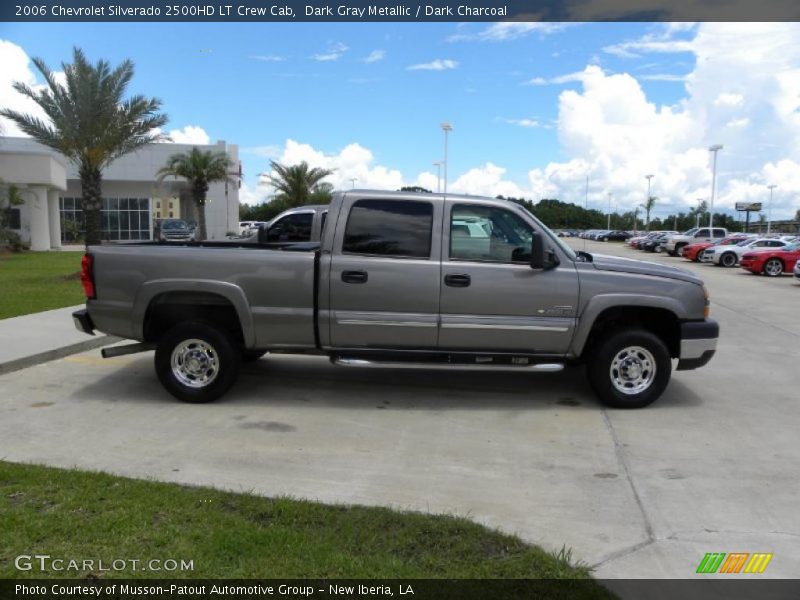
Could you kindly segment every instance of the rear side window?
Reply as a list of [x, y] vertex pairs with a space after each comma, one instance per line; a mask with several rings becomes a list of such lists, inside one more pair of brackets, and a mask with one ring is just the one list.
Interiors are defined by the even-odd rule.
[[433, 216], [433, 206], [430, 202], [375, 200], [359, 200], [351, 208], [346, 227], [343, 248], [343, 253], [374, 255], [396, 257], [429, 258], [431, 249], [431, 240]]

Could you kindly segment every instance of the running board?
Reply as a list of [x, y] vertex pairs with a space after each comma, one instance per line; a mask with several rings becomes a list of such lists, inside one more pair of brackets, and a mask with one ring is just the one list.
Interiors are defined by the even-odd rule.
[[369, 368], [414, 369], [457, 370], [484, 371], [514, 371], [537, 372], [557, 372], [564, 369], [564, 363], [515, 364], [493, 364], [420, 362], [386, 361], [374, 361], [362, 359], [340, 358], [331, 358], [332, 363], [339, 366]]
[[104, 358], [112, 358], [137, 353], [143, 352], [155, 349], [156, 345], [151, 343], [137, 343], [121, 346], [103, 348], [100, 355]]

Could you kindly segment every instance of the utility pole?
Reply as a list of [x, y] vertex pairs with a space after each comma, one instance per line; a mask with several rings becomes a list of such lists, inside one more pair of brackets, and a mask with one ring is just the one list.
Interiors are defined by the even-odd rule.
[[452, 125], [446, 121], [441, 124], [441, 127], [444, 133], [444, 193], [447, 194], [448, 172], [448, 134], [453, 130]]
[[712, 187], [711, 194], [709, 216], [709, 234], [713, 239], [713, 215], [715, 195], [717, 159], [717, 152], [723, 148], [723, 145], [718, 144], [710, 146], [709, 151], [714, 153], [713, 154]]
[[773, 191], [778, 185], [772, 184], [767, 186], [770, 191], [770, 196], [768, 210], [767, 234], [768, 236], [771, 231], [771, 213], [773, 197]]

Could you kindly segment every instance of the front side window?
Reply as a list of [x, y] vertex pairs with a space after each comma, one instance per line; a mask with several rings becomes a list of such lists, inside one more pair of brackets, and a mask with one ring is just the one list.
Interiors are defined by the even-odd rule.
[[531, 244], [533, 229], [528, 223], [511, 211], [497, 207], [470, 205], [455, 205], [451, 211], [450, 226], [450, 260], [459, 260], [502, 262], [529, 262], [531, 257]]
[[423, 258], [430, 258], [433, 215], [433, 206], [430, 202], [382, 200], [359, 200], [351, 207], [346, 227], [342, 252], [350, 254], [361, 254], [396, 257]]
[[297, 213], [288, 215], [275, 223], [269, 228], [268, 235], [268, 241], [273, 242], [306, 242], [311, 240], [311, 231], [313, 220], [313, 213]]

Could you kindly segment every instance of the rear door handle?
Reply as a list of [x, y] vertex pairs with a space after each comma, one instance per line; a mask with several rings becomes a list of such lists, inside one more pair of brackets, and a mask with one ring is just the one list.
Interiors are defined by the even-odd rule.
[[470, 286], [471, 280], [470, 275], [464, 274], [447, 274], [444, 279], [445, 284], [452, 287], [466, 287]]
[[368, 282], [368, 273], [364, 271], [343, 271], [341, 275], [342, 281], [346, 283], [357, 284], [362, 284]]

